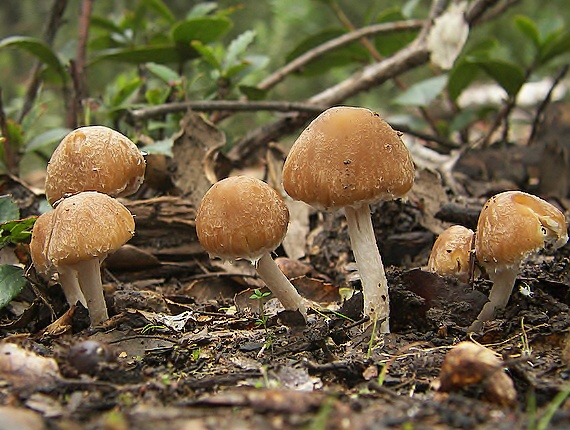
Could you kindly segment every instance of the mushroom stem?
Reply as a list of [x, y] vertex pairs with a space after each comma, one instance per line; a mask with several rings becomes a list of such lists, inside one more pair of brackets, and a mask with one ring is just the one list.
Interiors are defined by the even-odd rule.
[[85, 307], [87, 308], [87, 303], [85, 298], [80, 288], [79, 283], [77, 278], [77, 274], [74, 270], [67, 266], [58, 266], [58, 272], [59, 282], [70, 306], [72, 306], [79, 302]]
[[348, 231], [354, 256], [360, 275], [364, 299], [364, 314], [369, 316], [372, 321], [381, 321], [380, 333], [389, 333], [389, 299], [387, 281], [382, 261], [375, 238], [370, 212], [369, 204], [364, 204], [358, 207], [348, 206], [344, 208], [348, 224]]
[[266, 252], [261, 257], [255, 266], [258, 274], [278, 300], [279, 299], [285, 309], [288, 310], [299, 311], [302, 315], [305, 321], [307, 321], [307, 311], [303, 300], [295, 288], [279, 268], [268, 252]]
[[92, 258], [92, 259], [81, 261], [72, 266], [77, 272], [80, 287], [86, 300], [92, 326], [100, 324], [108, 319], [108, 314], [105, 300], [103, 292], [100, 269], [100, 264], [101, 260], [98, 258]]
[[513, 267], [505, 268], [489, 273], [489, 279], [493, 282], [493, 286], [489, 295], [489, 300], [483, 307], [477, 318], [469, 328], [469, 332], [478, 331], [482, 328], [484, 323], [492, 319], [497, 309], [506, 307], [514, 286], [519, 269], [518, 265]]

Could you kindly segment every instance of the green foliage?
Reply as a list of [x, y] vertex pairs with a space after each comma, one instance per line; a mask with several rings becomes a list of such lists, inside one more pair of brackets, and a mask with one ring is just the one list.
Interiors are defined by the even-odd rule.
[[427, 106], [440, 95], [446, 86], [448, 80], [448, 76], [444, 74], [421, 81], [411, 86], [405, 91], [400, 94], [394, 101], [396, 104], [408, 106]]
[[34, 56], [46, 66], [51, 68], [56, 71], [57, 74], [63, 82], [67, 81], [68, 75], [63, 65], [54, 51], [50, 47], [40, 40], [34, 37], [16, 36], [13, 36], [2, 39], [0, 42], [0, 49], [9, 48], [15, 48], [25, 51]]
[[[366, 49], [357, 42], [355, 42], [334, 50], [323, 55], [306, 65], [299, 74], [305, 77], [312, 77], [329, 72], [333, 68], [337, 68], [369, 61], [370, 55]], [[324, 43], [347, 33], [346, 29], [338, 28], [328, 28], [305, 38], [286, 55], [285, 61], [290, 62], [310, 50]]]
[[18, 295], [26, 285], [26, 280], [24, 277], [24, 272], [22, 268], [11, 265], [0, 265], [0, 309], [4, 307]]
[[[20, 213], [19, 208], [10, 196], [0, 196], [0, 249], [9, 243], [17, 243], [29, 241], [35, 218], [30, 218], [19, 221]], [[20, 293], [26, 284], [26, 280], [24, 276], [24, 272], [22, 268], [9, 264], [0, 265], [0, 309], [4, 307], [15, 297]]]
[[20, 212], [18, 207], [10, 196], [0, 196], [0, 249], [9, 243], [15, 243], [28, 242], [30, 238], [33, 225], [35, 221], [35, 217], [19, 220]]

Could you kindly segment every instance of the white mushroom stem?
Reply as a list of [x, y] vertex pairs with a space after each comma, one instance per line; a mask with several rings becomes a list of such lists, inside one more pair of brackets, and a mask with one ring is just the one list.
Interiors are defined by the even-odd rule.
[[303, 317], [307, 322], [307, 311], [303, 300], [295, 288], [279, 268], [267, 251], [255, 264], [256, 270], [259, 275], [273, 294], [281, 303], [286, 310], [299, 311]]
[[85, 298], [80, 288], [76, 272], [71, 268], [67, 266], [61, 266], [57, 268], [59, 280], [59, 282], [70, 306], [72, 306], [79, 302], [85, 307], [87, 308], [87, 303]]
[[73, 265], [73, 269], [77, 271], [78, 278], [81, 289], [86, 300], [92, 326], [100, 324], [108, 319], [108, 314], [102, 286], [100, 267], [101, 260], [95, 257], [91, 259], [82, 261]]
[[489, 272], [489, 277], [493, 284], [489, 297], [489, 301], [485, 304], [477, 318], [472, 324], [469, 329], [469, 331], [479, 331], [483, 326], [483, 324], [493, 318], [497, 309], [506, 307], [513, 289], [519, 269], [518, 265], [513, 267], [503, 268]]
[[348, 224], [348, 228], [352, 249], [361, 279], [364, 299], [364, 314], [369, 316], [372, 321], [382, 321], [379, 332], [384, 333], [389, 333], [389, 299], [387, 281], [382, 261], [375, 238], [370, 212], [369, 204], [364, 204], [358, 207], [345, 207], [345, 212]]

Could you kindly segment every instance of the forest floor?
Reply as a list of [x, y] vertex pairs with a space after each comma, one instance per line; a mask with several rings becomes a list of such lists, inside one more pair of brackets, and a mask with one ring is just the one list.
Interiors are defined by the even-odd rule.
[[[193, 228], [194, 208], [183, 196], [146, 191], [125, 203], [136, 216], [137, 234], [132, 242], [104, 264], [103, 275], [111, 319], [102, 326], [90, 328], [87, 311], [80, 306], [69, 309], [59, 288], [29, 274], [33, 281], [16, 300], [0, 312], [0, 429], [153, 429], [423, 429], [529, 429], [570, 427], [570, 406], [563, 398], [570, 376], [569, 316], [570, 244], [554, 252], [544, 251], [524, 262], [508, 306], [478, 334], [466, 331], [486, 300], [491, 283], [481, 276], [468, 285], [423, 270], [434, 237], [453, 221], [473, 228], [484, 201], [495, 192], [522, 187], [516, 178], [472, 176], [467, 156], [457, 167], [465, 193], [452, 195], [436, 173], [420, 169], [412, 192], [407, 200], [373, 205], [373, 223], [387, 270], [391, 303], [391, 334], [378, 334], [362, 315], [362, 301], [343, 214], [310, 212], [305, 257], [299, 260], [286, 258], [284, 248], [277, 249], [280, 267], [309, 302], [309, 324], [300, 326], [270, 297], [252, 298], [256, 290], [266, 291], [250, 265], [241, 261], [229, 266], [208, 258], [198, 245]], [[493, 351], [513, 383], [517, 399], [490, 399], [485, 390], [489, 377], [452, 392], [441, 391], [440, 372], [447, 353], [462, 340], [483, 345]], [[40, 197], [17, 181], [6, 177], [2, 182], [2, 194], [13, 194], [25, 214], [35, 214]], [[478, 153], [474, 157], [487, 165], [500, 156]], [[25, 248], [15, 248], [16, 253], [25, 261]], [[566, 211], [564, 198], [552, 200]]]

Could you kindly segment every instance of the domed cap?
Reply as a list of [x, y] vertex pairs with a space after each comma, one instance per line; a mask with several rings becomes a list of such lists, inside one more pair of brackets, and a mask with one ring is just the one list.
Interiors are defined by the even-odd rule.
[[255, 178], [244, 176], [236, 176], [224, 179], [213, 185], [204, 196], [199, 207], [196, 218], [196, 228], [199, 241], [205, 249], [211, 256], [229, 260], [241, 258], [256, 261], [267, 252], [271, 252], [280, 245], [287, 231], [289, 216], [288, 209], [280, 195], [272, 188], [264, 182]]
[[463, 282], [468, 282], [469, 263], [474, 232], [472, 230], [460, 225], [455, 225], [450, 227], [440, 234], [433, 245], [428, 262], [428, 269], [431, 271], [443, 276], [453, 276]]
[[547, 244], [551, 244], [556, 248], [563, 246], [568, 240], [567, 228], [564, 215], [555, 207], [549, 203], [533, 195], [517, 191], [509, 191], [495, 195], [488, 200], [481, 212], [478, 222], [475, 248], [478, 261], [485, 267], [496, 270], [499, 266], [516, 267], [529, 254], [542, 248]]
[[44, 248], [44, 256], [55, 266], [73, 264], [96, 257], [102, 259], [128, 241], [134, 234], [135, 226], [133, 217], [127, 208], [115, 199], [105, 194], [94, 192], [85, 192], [63, 199], [54, 211], [51, 234]]
[[142, 183], [145, 171], [145, 162], [141, 153], [133, 142], [125, 136], [115, 130], [102, 126], [90, 126], [76, 129], [68, 134], [60, 143], [54, 152], [47, 167], [45, 190], [47, 199], [52, 206], [63, 197], [85, 191], [96, 191], [107, 194], [113, 197], [127, 196], [136, 192]]
[[286, 192], [295, 200], [300, 200], [320, 209], [335, 209], [345, 206], [352, 206], [384, 200], [388, 200], [404, 196], [412, 188], [414, 177], [414, 166], [410, 153], [396, 131], [376, 113], [364, 108], [340, 106], [328, 109], [311, 122], [295, 141], [285, 162], [283, 173], [283, 184]]
[[30, 252], [33, 264], [36, 270], [40, 273], [48, 274], [54, 266], [47, 257], [50, 237], [53, 227], [55, 210], [51, 210], [40, 215], [36, 220], [33, 227], [31, 240], [30, 243]]

